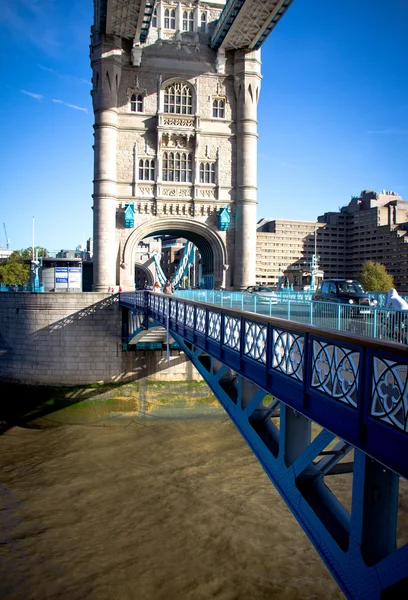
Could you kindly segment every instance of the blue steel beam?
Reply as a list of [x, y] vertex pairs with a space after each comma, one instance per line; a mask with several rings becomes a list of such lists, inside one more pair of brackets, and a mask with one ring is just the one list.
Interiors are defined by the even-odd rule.
[[[406, 477], [408, 470], [407, 400], [408, 354], [400, 345], [368, 341], [262, 316], [146, 292], [121, 295], [121, 305], [145, 315], [144, 324], [168, 326], [169, 332], [193, 363], [211, 388], [257, 457], [264, 469], [303, 528], [347, 597], [365, 600], [408, 596], [408, 545], [396, 548], [399, 473]], [[352, 480], [352, 505], [348, 511], [327, 485], [327, 478], [348, 472]], [[321, 431], [312, 433], [312, 421], [324, 427]], [[355, 455], [352, 464], [342, 460], [350, 454]], [[392, 422], [401, 410], [404, 420]], [[355, 362], [352, 353], [360, 358]]]

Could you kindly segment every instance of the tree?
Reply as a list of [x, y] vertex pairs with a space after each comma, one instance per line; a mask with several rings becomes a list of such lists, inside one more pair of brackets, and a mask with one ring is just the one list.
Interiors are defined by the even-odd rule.
[[7, 285], [11, 285], [15, 284], [20, 285], [26, 284], [29, 279], [30, 273], [30, 266], [16, 260], [11, 255], [4, 263], [0, 265], [0, 280]]
[[366, 291], [376, 291], [381, 292], [388, 291], [395, 286], [392, 275], [389, 274], [383, 264], [369, 260], [362, 265], [362, 270], [359, 279], [361, 283]]
[[[32, 247], [27, 247], [29, 248], [14, 251], [10, 256], [10, 258], [15, 259], [13, 260], [32, 258]], [[34, 256], [36, 255], [36, 251], [38, 251], [38, 255], [39, 257], [43, 256], [47, 256], [48, 253], [47, 250], [37, 245], [34, 249]]]

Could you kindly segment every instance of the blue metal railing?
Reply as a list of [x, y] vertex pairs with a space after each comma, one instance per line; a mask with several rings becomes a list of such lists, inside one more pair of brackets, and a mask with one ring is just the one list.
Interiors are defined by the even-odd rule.
[[[303, 292], [276, 292], [273, 300], [242, 292], [230, 292], [210, 290], [177, 290], [176, 295], [187, 300], [200, 301], [239, 310], [244, 310], [292, 321], [375, 338], [384, 340], [408, 343], [408, 313], [404, 311], [396, 311], [383, 308], [324, 302], [311, 302], [311, 294]], [[386, 293], [375, 295], [381, 306], [385, 304]]]
[[7, 285], [1, 282], [0, 287], [0, 292], [39, 292], [44, 293], [44, 284], [40, 284], [37, 286], [32, 286], [31, 284], [21, 285]]
[[[408, 476], [408, 362], [408, 354], [401, 345], [349, 335], [345, 336], [336, 331], [328, 331], [307, 325], [219, 306], [208, 306], [203, 303], [146, 292], [121, 294], [121, 304], [129, 308], [146, 310], [161, 324], [166, 326], [166, 310], [170, 311], [169, 316], [171, 329], [258, 385], [269, 393], [405, 477]], [[147, 309], [145, 294], [149, 294]]]

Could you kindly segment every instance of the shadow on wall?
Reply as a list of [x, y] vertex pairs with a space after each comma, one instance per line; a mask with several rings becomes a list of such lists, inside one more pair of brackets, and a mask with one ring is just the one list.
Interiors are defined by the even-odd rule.
[[[125, 382], [161, 373], [161, 379], [170, 378], [184, 380], [196, 378], [184, 354], [173, 349], [170, 362], [166, 361], [165, 351], [122, 352], [122, 320], [127, 318], [118, 303], [118, 295], [95, 294], [19, 294], [9, 293], [0, 296], [0, 380], [39, 385], [83, 385], [95, 383]], [[96, 303], [95, 297], [101, 297]]]

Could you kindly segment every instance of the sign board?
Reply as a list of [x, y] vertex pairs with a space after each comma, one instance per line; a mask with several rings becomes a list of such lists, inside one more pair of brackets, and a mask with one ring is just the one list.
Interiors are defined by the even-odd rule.
[[55, 279], [54, 286], [55, 292], [82, 291], [82, 267], [55, 267]]

